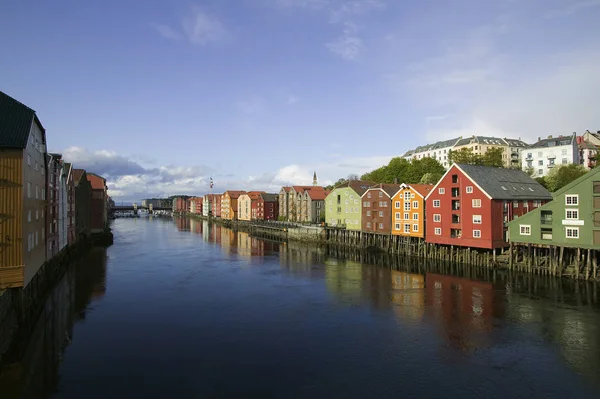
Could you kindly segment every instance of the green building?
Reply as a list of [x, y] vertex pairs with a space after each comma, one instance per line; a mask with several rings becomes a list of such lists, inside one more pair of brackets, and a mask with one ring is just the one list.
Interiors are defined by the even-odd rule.
[[361, 220], [362, 208], [361, 195], [370, 187], [375, 184], [368, 181], [355, 180], [346, 183], [334, 189], [325, 199], [325, 220], [328, 225], [335, 226], [344, 227], [349, 230], [361, 230]]
[[550, 245], [591, 249], [600, 249], [600, 168], [596, 168], [554, 193], [552, 201], [508, 223], [510, 242], [515, 243]]

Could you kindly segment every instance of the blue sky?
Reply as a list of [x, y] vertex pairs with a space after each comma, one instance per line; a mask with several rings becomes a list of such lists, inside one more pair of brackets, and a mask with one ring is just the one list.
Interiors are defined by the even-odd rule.
[[275, 191], [283, 184], [309, 184], [315, 169], [323, 185], [352, 173], [364, 173], [419, 144], [461, 135], [490, 134], [533, 141], [543, 135], [600, 130], [600, 0], [403, 0], [328, 0], [132, 1], [21, 0], [0, 2], [0, 62], [1, 90], [34, 108], [47, 130], [49, 149], [59, 151], [76, 164], [107, 176], [112, 195], [121, 200], [180, 193], [202, 194], [208, 190], [208, 178], [213, 175], [216, 190], [254, 188]]

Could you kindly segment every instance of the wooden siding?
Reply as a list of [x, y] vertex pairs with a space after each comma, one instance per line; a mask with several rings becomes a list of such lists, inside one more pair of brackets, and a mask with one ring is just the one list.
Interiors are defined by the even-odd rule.
[[[406, 187], [397, 192], [392, 198], [391, 203], [393, 211], [392, 214], [392, 234], [397, 235], [423, 238], [425, 234], [424, 225], [425, 227], [425, 214], [424, 210], [425, 206], [425, 199], [410, 187]], [[409, 224], [409, 232], [405, 232], [405, 225]], [[405, 201], [405, 193], [409, 194], [410, 198]], [[408, 210], [405, 210], [405, 203], [409, 203]], [[408, 214], [409, 218], [404, 220], [405, 214]], [[414, 225], [417, 225], [417, 230], [414, 229]], [[413, 207], [416, 201], [417, 207]]]
[[2, 150], [0, 152], [0, 195], [2, 199], [0, 203], [0, 289], [23, 286], [24, 282], [23, 235], [23, 196], [22, 192], [23, 170], [23, 152], [19, 150]]

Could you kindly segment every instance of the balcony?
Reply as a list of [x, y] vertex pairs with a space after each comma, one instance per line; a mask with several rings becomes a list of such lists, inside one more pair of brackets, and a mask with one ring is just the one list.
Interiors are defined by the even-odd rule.
[[452, 214], [451, 223], [454, 224], [460, 224], [460, 216], [456, 214]]
[[451, 229], [451, 238], [460, 238], [462, 237], [462, 233], [461, 229]]
[[556, 166], [555, 165], [553, 162], [552, 164], [548, 164], [547, 166], [548, 168], [552, 168]]
[[527, 154], [526, 158], [525, 159], [529, 161], [532, 161], [533, 159], [532, 154]]
[[460, 200], [452, 200], [452, 210], [456, 211], [460, 210]]
[[460, 193], [459, 188], [455, 187], [456, 188], [452, 188], [451, 192], [451, 196], [457, 198], [455, 197], [459, 197]]
[[554, 159], [557, 157], [554, 155], [549, 155], [548, 154], [547, 159]]

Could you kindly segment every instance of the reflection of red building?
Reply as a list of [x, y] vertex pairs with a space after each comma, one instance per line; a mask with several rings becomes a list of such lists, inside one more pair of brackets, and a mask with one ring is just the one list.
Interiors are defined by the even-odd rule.
[[175, 220], [177, 228], [180, 231], [189, 231], [190, 229], [190, 219], [186, 218], [176, 218]]
[[198, 234], [202, 234], [203, 232], [203, 225], [202, 221], [194, 219], [190, 219], [189, 224], [190, 222], [190, 229], [193, 233]]
[[445, 337], [455, 346], [461, 349], [467, 349], [475, 345], [476, 338], [468, 335], [474, 331], [488, 331], [492, 329], [492, 321], [494, 313], [494, 291], [491, 283], [477, 281], [451, 276], [426, 273], [425, 280], [425, 291], [428, 311], [433, 313], [442, 323]]
[[221, 195], [216, 195], [213, 197], [212, 210], [212, 215], [215, 217], [221, 217]]

